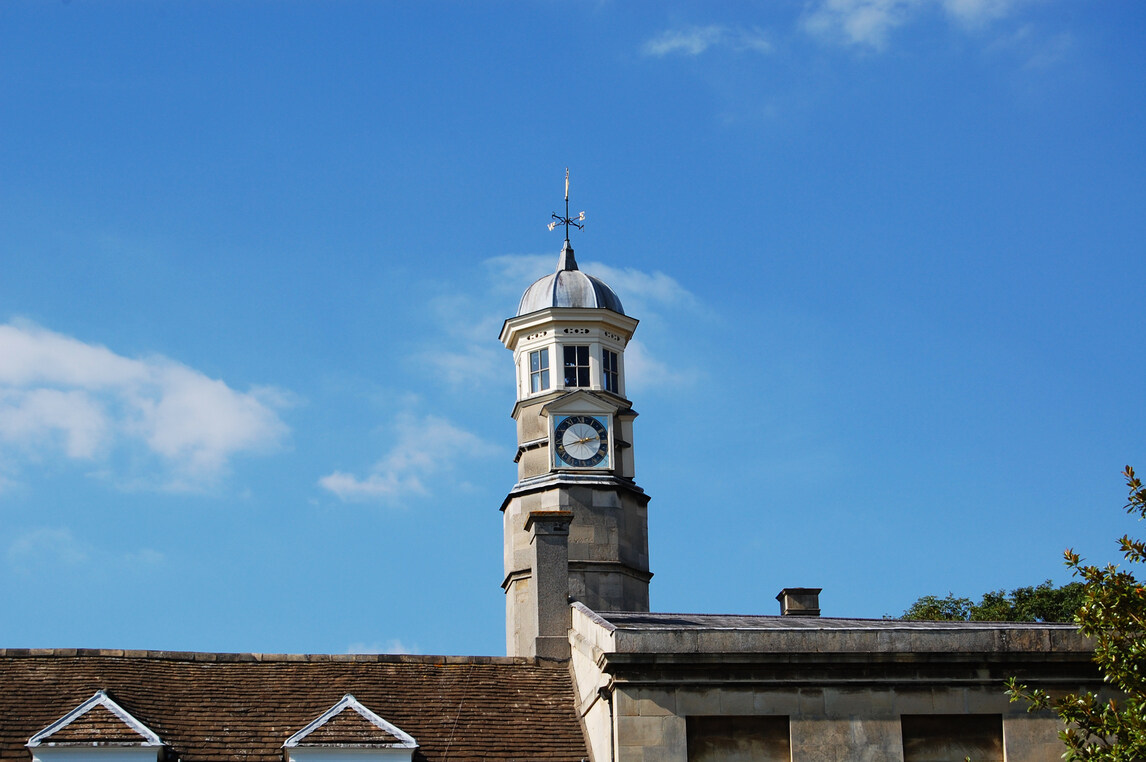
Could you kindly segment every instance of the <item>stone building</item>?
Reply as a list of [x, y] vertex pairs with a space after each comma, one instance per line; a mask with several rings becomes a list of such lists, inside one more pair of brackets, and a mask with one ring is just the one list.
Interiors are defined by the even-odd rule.
[[514, 356], [518, 479], [503, 502], [507, 657], [219, 654], [64, 650], [0, 650], [0, 762], [379, 762], [386, 760], [550, 760], [566, 762], [683, 762], [690, 760], [892, 761], [982, 760], [1028, 762], [1060, 759], [1056, 717], [1027, 713], [1003, 695], [1003, 679], [1010, 674], [1050, 691], [1100, 687], [1089, 644], [1069, 625], [998, 623], [926, 623], [820, 617], [817, 588], [781, 590], [779, 616], [649, 613], [648, 495], [636, 484], [634, 406], [626, 395], [624, 352], [638, 325], [609, 286], [579, 270], [567, 233], [556, 271], [531, 285], [499, 337]]
[[1070, 625], [978, 622], [940, 623], [820, 618], [819, 588], [792, 588], [780, 591], [781, 616], [649, 614], [648, 497], [634, 481], [634, 407], [625, 395], [624, 350], [637, 326], [607, 285], [579, 271], [567, 238], [556, 271], [527, 288], [516, 315], [505, 322], [500, 339], [515, 356], [518, 481], [503, 504], [509, 654], [571, 659], [579, 711], [594, 760], [681, 762], [688, 760], [994, 760], [1016, 762], [1060, 759], [1059, 723], [1054, 715], [1032, 715], [1003, 695], [1003, 680], [1011, 675], [1053, 691], [1099, 686], [1088, 643]]

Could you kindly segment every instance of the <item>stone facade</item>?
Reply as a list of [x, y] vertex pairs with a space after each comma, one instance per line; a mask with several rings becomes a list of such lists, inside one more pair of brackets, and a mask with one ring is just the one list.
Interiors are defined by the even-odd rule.
[[[684, 762], [688, 760], [753, 758], [816, 762], [868, 760], [882, 762], [965, 758], [960, 749], [973, 750], [972, 758], [1016, 762], [1050, 762], [1061, 757], [1060, 724], [1054, 714], [1028, 714], [1024, 705], [1010, 703], [1004, 693], [1004, 678], [1014, 674], [1029, 684], [1055, 691], [1101, 688], [1088, 643], [1072, 626], [1017, 623], [922, 623], [876, 620], [653, 614], [600, 614], [574, 603], [570, 636], [575, 684], [593, 759], [623, 762]], [[731, 718], [725, 725], [750, 736], [734, 744], [698, 744], [698, 733], [709, 729], [696, 718]], [[978, 727], [996, 728], [980, 741], [959, 730], [967, 717]]]

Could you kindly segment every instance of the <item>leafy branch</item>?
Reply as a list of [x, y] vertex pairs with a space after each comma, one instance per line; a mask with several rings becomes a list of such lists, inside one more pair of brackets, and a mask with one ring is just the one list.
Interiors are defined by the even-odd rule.
[[[1084, 586], [1083, 602], [1074, 616], [1080, 632], [1095, 643], [1094, 659], [1108, 685], [1117, 698], [1101, 698], [1092, 692], [1072, 693], [1056, 697], [1041, 689], [1031, 689], [1012, 678], [1007, 682], [1011, 701], [1028, 701], [1028, 711], [1054, 709], [1066, 726], [1059, 734], [1067, 749], [1063, 759], [1108, 762], [1137, 762], [1146, 758], [1146, 599], [1146, 590], [1134, 574], [1113, 564], [1105, 566], [1088, 565], [1073, 549], [1064, 553], [1066, 565]], [[1130, 494], [1125, 510], [1141, 519], [1146, 517], [1146, 488], [1128, 465], [1123, 473]], [[1117, 542], [1128, 565], [1146, 562], [1146, 542], [1125, 535]]]

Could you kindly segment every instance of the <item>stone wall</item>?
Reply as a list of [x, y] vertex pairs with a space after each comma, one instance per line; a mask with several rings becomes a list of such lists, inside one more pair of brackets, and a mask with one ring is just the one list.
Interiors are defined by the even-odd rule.
[[1054, 715], [1028, 715], [1023, 705], [1009, 703], [1001, 687], [892, 689], [868, 688], [851, 689], [806, 687], [779, 689], [669, 687], [665, 688], [617, 687], [614, 698], [618, 762], [686, 762], [688, 758], [688, 717], [787, 717], [790, 738], [790, 753], [792, 762], [904, 762], [901, 715], [993, 715], [1001, 717], [1003, 743], [1007, 762], [1051, 762], [1061, 759], [1062, 747], [1056, 736], [1061, 724]]

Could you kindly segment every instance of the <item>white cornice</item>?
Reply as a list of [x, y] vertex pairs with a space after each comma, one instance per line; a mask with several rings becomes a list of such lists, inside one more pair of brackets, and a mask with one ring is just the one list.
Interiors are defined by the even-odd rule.
[[542, 327], [559, 324], [564, 325], [593, 324], [601, 325], [612, 329], [622, 336], [626, 342], [631, 338], [639, 322], [637, 319], [607, 309], [595, 308], [564, 308], [552, 307], [505, 320], [499, 338], [506, 347], [512, 349], [518, 343], [520, 334], [533, 332]]

